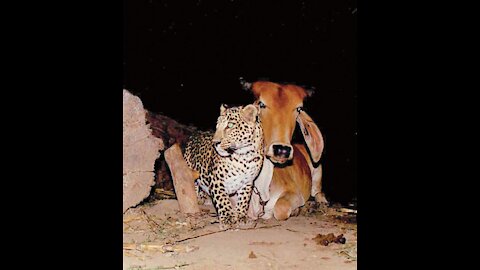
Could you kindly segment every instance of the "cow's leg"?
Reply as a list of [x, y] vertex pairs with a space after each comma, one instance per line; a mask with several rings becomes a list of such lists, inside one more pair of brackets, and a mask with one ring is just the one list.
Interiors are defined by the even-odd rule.
[[279, 198], [276, 202], [273, 210], [273, 214], [276, 220], [285, 220], [289, 218], [292, 214], [297, 213], [297, 209], [303, 205], [303, 204], [300, 199], [298, 194], [291, 192], [287, 192], [282, 195]]
[[327, 204], [328, 206], [328, 202], [326, 198], [324, 193], [322, 191], [322, 167], [320, 164], [317, 168], [313, 169], [312, 176], [312, 187], [311, 196], [314, 197], [316, 202], [322, 204]]

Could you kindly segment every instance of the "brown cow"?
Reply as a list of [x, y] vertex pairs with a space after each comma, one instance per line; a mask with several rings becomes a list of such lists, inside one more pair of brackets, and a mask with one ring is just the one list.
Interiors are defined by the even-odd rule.
[[[322, 167], [318, 164], [324, 147], [323, 138], [321, 133], [317, 126], [303, 109], [303, 100], [312, 93], [296, 85], [288, 84], [284, 85], [265, 81], [259, 81], [249, 85], [255, 97], [255, 102], [261, 109], [260, 115], [264, 131], [266, 148], [265, 152], [268, 159], [265, 159], [261, 173], [255, 181], [255, 186], [258, 192], [253, 194], [250, 203], [249, 216], [253, 219], [261, 218], [268, 219], [273, 216], [278, 220], [284, 220], [296, 212], [312, 196], [320, 203], [328, 203], [321, 190]], [[310, 151], [307, 150], [303, 144], [290, 144], [297, 122], [300, 127], [307, 146]], [[291, 165], [286, 163], [292, 159]], [[263, 208], [262, 202], [267, 202]]]

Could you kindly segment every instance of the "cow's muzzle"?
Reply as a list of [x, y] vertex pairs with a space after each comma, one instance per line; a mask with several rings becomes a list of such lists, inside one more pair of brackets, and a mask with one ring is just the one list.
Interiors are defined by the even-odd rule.
[[268, 150], [267, 155], [270, 159], [273, 162], [282, 164], [292, 159], [293, 155], [293, 149], [291, 145], [278, 143], [274, 143], [273, 145], [272, 143]]

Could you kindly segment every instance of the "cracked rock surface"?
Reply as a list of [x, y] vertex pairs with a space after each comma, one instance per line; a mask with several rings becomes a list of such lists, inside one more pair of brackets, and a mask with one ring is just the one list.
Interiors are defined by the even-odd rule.
[[160, 150], [164, 150], [164, 145], [162, 140], [153, 136], [149, 125], [146, 124], [146, 112], [140, 99], [124, 89], [123, 94], [123, 213], [129, 208], [136, 206], [150, 194], [151, 188], [154, 184], [154, 167], [155, 161], [160, 155]]

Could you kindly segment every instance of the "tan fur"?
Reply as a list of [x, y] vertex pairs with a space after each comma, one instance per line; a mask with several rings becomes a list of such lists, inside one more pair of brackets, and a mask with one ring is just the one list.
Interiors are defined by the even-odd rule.
[[277, 202], [274, 207], [274, 215], [277, 220], [283, 220], [288, 218], [293, 211], [299, 207], [303, 206], [310, 196], [312, 185], [310, 174], [310, 169], [304, 155], [299, 151], [298, 146], [300, 145], [293, 144], [294, 151], [293, 163], [297, 166], [289, 166], [282, 168], [274, 168], [273, 179], [270, 188], [270, 193], [281, 193]]
[[[315, 167], [309, 154], [304, 145], [298, 144], [290, 145], [296, 123], [298, 122], [313, 158], [316, 163], [320, 159], [323, 148], [323, 138], [318, 128], [311, 118], [303, 111], [297, 113], [296, 108], [303, 105], [304, 98], [308, 96], [307, 91], [297, 85], [283, 85], [271, 82], [253, 82], [252, 91], [256, 99], [255, 104], [264, 103], [266, 108], [259, 110], [265, 137], [266, 155], [274, 163], [284, 163], [289, 160], [280, 160], [273, 157], [270, 145], [277, 143], [293, 146], [292, 165], [281, 167], [275, 166], [269, 180], [269, 173], [262, 178], [260, 174], [255, 183], [261, 194], [266, 194], [261, 197], [253, 193], [249, 213], [250, 218], [256, 218], [260, 210], [259, 203], [260, 199], [269, 200], [264, 209], [265, 213], [262, 218], [267, 219], [273, 216], [279, 220], [285, 220], [307, 201], [310, 196], [314, 196], [318, 202], [327, 202], [324, 195], [321, 191], [321, 180], [322, 170], [320, 165]], [[268, 191], [261, 188], [269, 185]]]

